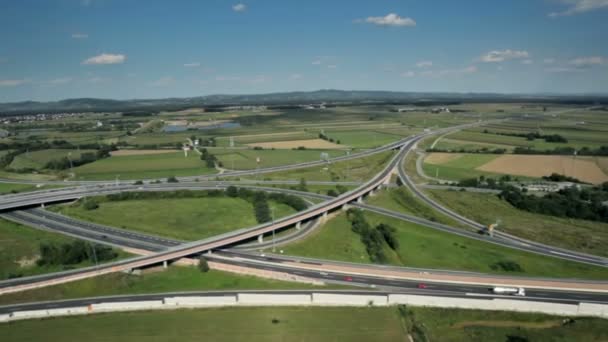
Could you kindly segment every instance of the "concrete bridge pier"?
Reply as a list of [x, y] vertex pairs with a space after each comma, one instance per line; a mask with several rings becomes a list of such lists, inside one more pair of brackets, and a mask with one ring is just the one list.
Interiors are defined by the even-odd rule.
[[297, 229], [295, 230], [300, 230], [301, 228], [301, 221], [297, 222], [295, 228]]
[[261, 243], [259, 244], [263, 243], [264, 239], [263, 238], [263, 234], [260, 234], [258, 237], [258, 243]]
[[348, 204], [344, 204], [341, 208], [343, 211], [347, 211], [350, 207], [349, 208]]
[[357, 203], [361, 203], [359, 204], [363, 203], [363, 197], [361, 196], [357, 198]]
[[165, 268], [165, 270], [168, 266], [168, 262], [166, 260], [164, 261], [163, 262], [163, 268]]

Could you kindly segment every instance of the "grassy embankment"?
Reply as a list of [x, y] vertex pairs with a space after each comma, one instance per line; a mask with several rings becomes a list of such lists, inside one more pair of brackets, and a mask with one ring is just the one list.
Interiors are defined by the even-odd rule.
[[608, 256], [608, 251], [605, 247], [608, 242], [608, 224], [600, 222], [563, 218], [532, 213], [517, 209], [493, 194], [476, 193], [456, 191], [426, 190], [432, 198], [461, 214], [482, 224], [489, 224], [500, 220], [499, 230], [527, 239], [561, 247], [604, 256]]
[[422, 308], [407, 307], [407, 313], [400, 313], [399, 308], [280, 307], [263, 307], [259, 308], [227, 308], [119, 313], [17, 322], [0, 326], [0, 332], [7, 342], [41, 340], [134, 341], [165, 341], [170, 340], [199, 341], [202, 335], [208, 340], [219, 341], [386, 341], [408, 341], [412, 337], [416, 341], [480, 341], [489, 342], [522, 341], [579, 341], [595, 342], [608, 340], [608, 326], [605, 320], [598, 318], [577, 318], [568, 324], [564, 323], [562, 317], [537, 314], [450, 309]]
[[261, 278], [256, 276], [240, 275], [221, 271], [213, 270], [203, 273], [195, 266], [170, 266], [167, 270], [151, 271], [146, 271], [141, 275], [130, 275], [123, 273], [115, 273], [42, 288], [24, 291], [0, 296], [0, 304], [4, 305], [18, 303], [115, 295], [142, 294], [170, 292], [218, 290], [277, 289], [306, 289], [313, 288], [326, 289], [327, 287], [320, 285], [314, 285]]
[[[459, 270], [512, 275], [573, 278], [608, 279], [608, 270], [602, 268], [529, 253], [467, 238], [457, 236], [407, 222], [372, 213], [365, 213], [368, 222], [374, 227], [382, 222], [396, 228], [396, 236], [400, 246], [395, 252], [386, 245], [382, 248], [389, 264], [402, 266]], [[336, 217], [330, 220], [321, 228], [305, 239], [283, 247], [286, 254], [345, 261], [369, 263], [370, 259], [359, 236], [353, 232], [345, 213], [339, 213]], [[522, 272], [509, 272], [492, 266], [502, 261], [513, 261], [521, 266]]]
[[[70, 268], [78, 268], [93, 265], [89, 262], [66, 266], [56, 265], [37, 266], [36, 261], [39, 256], [39, 247], [41, 243], [52, 243], [56, 244], [69, 243], [75, 240], [75, 239], [58, 234], [35, 229], [20, 225], [0, 218], [0, 279], [6, 279], [16, 275], [25, 276], [55, 272]], [[129, 255], [125, 252], [119, 251], [119, 258], [123, 258]]]

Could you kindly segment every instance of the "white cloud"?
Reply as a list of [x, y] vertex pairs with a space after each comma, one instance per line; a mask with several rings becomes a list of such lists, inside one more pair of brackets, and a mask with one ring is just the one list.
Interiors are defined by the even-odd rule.
[[407, 71], [400, 74], [401, 77], [410, 78], [415, 76], [415, 72], [411, 71]]
[[87, 39], [89, 37], [88, 34], [84, 33], [74, 33], [70, 36], [74, 39]]
[[265, 75], [259, 75], [255, 77], [249, 80], [248, 79], [248, 83], [255, 84], [265, 83], [266, 82], [271, 81], [271, 78]]
[[526, 65], [530, 65], [534, 63], [533, 60], [529, 59], [525, 59], [527, 60], [523, 60], [521, 63]]
[[602, 57], [596, 56], [594, 56], [590, 57], [583, 57], [575, 58], [567, 63], [576, 67], [582, 67], [580, 68], [588, 67], [596, 65], [602, 65], [606, 64], [607, 61]]
[[298, 80], [303, 78], [303, 75], [296, 73], [289, 76], [291, 77], [288, 77], [292, 80]]
[[507, 60], [514, 59], [528, 58], [530, 54], [526, 51], [520, 50], [513, 50], [508, 49], [504, 50], [494, 50], [489, 52], [485, 54], [480, 57], [480, 61], [487, 63], [491, 63], [502, 62]]
[[551, 64], [555, 63], [555, 59], [551, 58], [547, 58], [543, 60], [543, 63], [546, 64]]
[[167, 77], [162, 77], [159, 79], [149, 83], [148, 85], [151, 86], [158, 87], [162, 87], [171, 85], [176, 82], [174, 78], [170, 76], [165, 76]]
[[369, 17], [362, 20], [356, 20], [356, 22], [362, 22], [376, 25], [381, 26], [404, 27], [411, 27], [416, 26], [416, 22], [412, 18], [406, 17], [402, 17], [394, 13], [390, 13], [385, 16]]
[[109, 81], [109, 79], [100, 77], [92, 77], [87, 80], [90, 83], [96, 84], [105, 82]]
[[310, 64], [314, 65], [318, 65], [322, 64], [322, 61], [320, 60], [315, 60]]
[[1, 80], [0, 78], [0, 87], [10, 87], [19, 86], [24, 84], [29, 83], [29, 80], [23, 79], [11, 79]]
[[185, 67], [200, 67], [200, 63], [196, 62], [190, 62], [192, 63], [186, 63], [182, 65]]
[[232, 10], [236, 12], [242, 12], [246, 11], [247, 7], [246, 5], [242, 3], [239, 3], [232, 6]]
[[433, 62], [431, 61], [421, 61], [415, 64], [419, 68], [427, 68], [432, 66], [433, 64]]
[[122, 54], [109, 54], [103, 53], [103, 54], [89, 58], [82, 62], [82, 64], [89, 65], [115, 64], [119, 64], [124, 63], [125, 59], [126, 61], [126, 56]]
[[556, 17], [573, 15], [587, 12], [604, 8], [608, 8], [608, 0], [560, 0], [563, 4], [569, 7], [563, 11], [559, 12], [554, 12], [547, 14], [551, 17]]
[[336, 69], [337, 67], [337, 65], [333, 64], [327, 65], [327, 68], [330, 69]]

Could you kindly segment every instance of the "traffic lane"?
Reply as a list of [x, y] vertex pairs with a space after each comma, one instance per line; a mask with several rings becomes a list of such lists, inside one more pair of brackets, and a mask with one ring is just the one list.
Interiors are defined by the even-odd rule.
[[78, 220], [73, 218], [51, 212], [40, 209], [30, 209], [22, 211], [16, 211], [17, 213], [24, 212], [35, 217], [59, 224], [70, 225], [77, 228], [95, 231], [104, 234], [127, 238], [128, 239], [136, 239], [140, 241], [168, 247], [176, 246], [185, 242], [182, 241], [174, 240], [127, 230], [118, 229], [113, 227], [105, 226], [85, 221]]
[[221, 262], [245, 267], [249, 267], [271, 271], [281, 272], [309, 278], [341, 283], [341, 284], [348, 283], [357, 286], [368, 287], [372, 285], [378, 288], [401, 289], [416, 290], [422, 293], [427, 292], [432, 293], [442, 292], [467, 296], [471, 294], [481, 295], [496, 298], [500, 298], [538, 300], [546, 300], [568, 302], [574, 302], [587, 301], [608, 303], [608, 294], [581, 292], [570, 292], [545, 289], [526, 289], [526, 297], [509, 296], [493, 294], [492, 290], [493, 286], [487, 285], [476, 285], [429, 282], [423, 282], [412, 280], [393, 278], [386, 278], [328, 271], [312, 270], [295, 268], [280, 264], [275, 265], [271, 264], [261, 264], [254, 260], [232, 259], [223, 259], [225, 258], [214, 259], [214, 255], [210, 255], [210, 260], [217, 260]]

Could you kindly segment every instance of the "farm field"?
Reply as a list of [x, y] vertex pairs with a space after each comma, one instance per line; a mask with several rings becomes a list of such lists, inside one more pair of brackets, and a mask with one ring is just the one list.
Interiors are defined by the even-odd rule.
[[350, 131], [326, 130], [325, 133], [328, 137], [334, 139], [334, 141], [340, 141], [340, 144], [349, 146], [353, 148], [370, 148], [382, 146], [404, 138], [404, 136], [396, 134], [391, 134], [373, 130], [356, 130]]
[[479, 170], [480, 167], [499, 157], [499, 155], [491, 154], [464, 154], [442, 153], [433, 152], [427, 155], [424, 160], [423, 167], [424, 172], [430, 176], [454, 181], [481, 176], [482, 175], [495, 177], [501, 173], [486, 172]]
[[377, 173], [380, 172], [393, 155], [393, 152], [387, 151], [370, 156], [347, 161], [342, 161], [328, 164], [324, 166], [315, 167], [268, 173], [259, 175], [260, 179], [269, 180], [298, 180], [303, 178], [309, 181], [313, 180], [318, 181], [365, 181], [372, 177]]
[[461, 214], [482, 224], [490, 224], [500, 220], [499, 230], [530, 240], [597, 255], [608, 256], [608, 251], [604, 247], [608, 242], [608, 224], [599, 222], [561, 218], [531, 213], [516, 208], [492, 194], [487, 194], [455, 191], [435, 190], [425, 190], [432, 198]]
[[102, 159], [92, 163], [84, 165], [74, 169], [75, 177], [76, 180], [113, 180], [117, 177], [122, 180], [133, 179], [156, 178], [164, 178], [172, 176], [191, 176], [215, 173], [215, 169], [207, 168], [196, 152], [190, 152], [186, 158], [183, 152], [177, 152], [173, 153], [169, 153], [146, 155], [139, 155], [119, 156]]
[[[333, 150], [282, 150], [278, 149], [274, 150], [233, 149], [232, 149], [210, 149], [209, 152], [215, 155], [222, 164], [224, 168], [238, 170], [252, 170], [258, 168], [262, 168], [293, 164], [321, 160], [321, 154], [325, 153], [331, 158], [345, 155], [345, 151]], [[261, 161], [257, 164], [257, 158]]]
[[251, 143], [246, 145], [252, 147], [271, 148], [282, 149], [294, 149], [300, 147], [304, 147], [308, 149], [338, 149], [345, 148], [345, 146], [336, 144], [322, 139], [310, 139], [306, 140], [293, 140], [285, 141], [263, 142]]
[[216, 270], [211, 270], [203, 274], [196, 266], [177, 266], [173, 265], [165, 269], [149, 269], [139, 275], [120, 273], [115, 273], [42, 288], [7, 294], [0, 296], [0, 305], [19, 303], [104, 296], [189, 291], [224, 290], [269, 289], [319, 289], [344, 288], [344, 286], [325, 286], [281, 281], [246, 275], [242, 275]]
[[[426, 268], [460, 270], [487, 273], [529, 276], [593, 279], [608, 279], [608, 270], [602, 267], [597, 267], [534, 254], [457, 236], [373, 213], [365, 212], [365, 216], [372, 227], [381, 223], [388, 224], [395, 228], [400, 246], [396, 251], [391, 250], [387, 245], [383, 246], [390, 265]], [[344, 212], [340, 212], [320, 228], [306, 238], [283, 247], [285, 254], [360, 263], [371, 263], [365, 247], [357, 234], [353, 232]], [[513, 261], [521, 266], [522, 272], [509, 272], [498, 269], [493, 269], [492, 265], [502, 261]]]
[[115, 156], [117, 157], [121, 156], [140, 155], [151, 155], [158, 154], [171, 153], [175, 153], [179, 152], [183, 153], [183, 151], [179, 150], [172, 149], [158, 150], [141, 150], [129, 149], [125, 149], [123, 150], [119, 150], [110, 152], [111, 156]]
[[79, 159], [83, 153], [95, 153], [97, 150], [80, 150], [58, 149], [48, 149], [46, 150], [42, 150], [23, 153], [15, 157], [9, 166], [10, 169], [19, 170], [26, 169], [43, 170], [50, 161], [66, 158], [70, 158], [74, 160]]
[[[28, 227], [2, 219], [0, 219], [0, 280], [18, 276], [25, 276], [55, 272], [64, 270], [64, 266], [60, 265], [50, 266], [39, 266], [35, 264], [39, 256], [39, 249], [40, 243], [66, 243], [74, 241], [75, 239], [58, 234]], [[88, 262], [82, 263], [68, 266], [71, 268], [78, 268], [92, 265]], [[129, 254], [120, 251], [120, 258], [124, 257]]]
[[[147, 233], [182, 240], [198, 240], [217, 235], [241, 228], [251, 227], [257, 224], [254, 214], [253, 205], [244, 199], [224, 197], [204, 197], [202, 198], [186, 198], [164, 199], [109, 201], [99, 198], [99, 208], [92, 210], [87, 210], [79, 203], [75, 205], [63, 205], [55, 206], [54, 210], [66, 215], [85, 220], [115, 227]], [[269, 206], [275, 208], [275, 219], [294, 213], [294, 210], [286, 205], [269, 201]], [[138, 218], [133, 220], [134, 215]]]
[[559, 156], [529, 155], [502, 155], [476, 168], [477, 170], [494, 173], [502, 173], [521, 176], [532, 177], [538, 177], [547, 176], [553, 173], [557, 173], [576, 178], [584, 182], [595, 184], [602, 183], [608, 181], [608, 176], [599, 165], [605, 165], [608, 160], [608, 157], [585, 157]]

